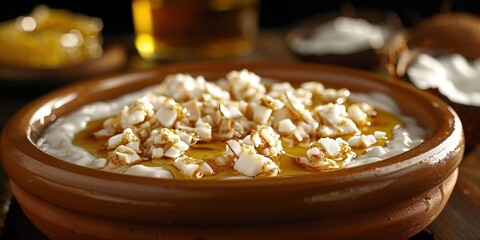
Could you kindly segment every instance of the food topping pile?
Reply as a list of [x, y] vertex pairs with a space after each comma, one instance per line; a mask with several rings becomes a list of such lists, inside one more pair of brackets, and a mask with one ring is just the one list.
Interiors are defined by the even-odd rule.
[[[194, 77], [188, 74], [177, 73], [168, 76], [153, 90], [134, 100], [114, 116], [104, 119], [100, 128], [94, 132], [94, 138], [104, 143], [101, 153], [96, 153], [97, 157], [109, 166], [128, 166], [151, 160], [164, 160], [188, 178], [198, 178], [217, 174], [214, 169], [231, 168], [238, 174], [251, 177], [260, 176], [275, 176], [282, 172], [277, 160], [285, 156], [291, 157], [296, 164], [308, 170], [333, 170], [342, 168], [356, 157], [358, 153], [367, 152], [374, 146], [384, 146], [390, 133], [372, 128], [372, 123], [377, 115], [376, 109], [368, 103], [349, 101], [350, 90], [327, 88], [320, 82], [306, 82], [295, 88], [289, 83], [264, 80], [254, 72], [245, 69], [238, 71], [230, 71], [224, 78], [214, 82], [208, 81], [202, 76]], [[208, 144], [222, 144], [224, 152], [208, 154], [200, 158], [192, 154]]]

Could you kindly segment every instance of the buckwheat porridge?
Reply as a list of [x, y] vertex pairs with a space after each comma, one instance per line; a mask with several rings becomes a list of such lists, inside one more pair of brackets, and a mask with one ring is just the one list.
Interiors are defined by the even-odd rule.
[[413, 119], [402, 114], [392, 99], [380, 93], [356, 93], [344, 88], [340, 89], [327, 88], [321, 82], [306, 82], [294, 87], [289, 83], [264, 78], [246, 69], [229, 71], [222, 79], [208, 79], [183, 73], [169, 75], [159, 84], [121, 97], [112, 101], [92, 103], [67, 116], [57, 120], [47, 129], [36, 145], [51, 155], [69, 162], [89, 167], [128, 174], [162, 178], [198, 178], [213, 179], [287, 176], [337, 170], [378, 161], [404, 152], [420, 144], [424, 138], [424, 132]]

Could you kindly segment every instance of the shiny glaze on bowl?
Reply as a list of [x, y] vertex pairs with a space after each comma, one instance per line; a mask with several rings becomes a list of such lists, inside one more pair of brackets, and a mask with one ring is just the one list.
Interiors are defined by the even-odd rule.
[[[118, 239], [122, 238], [149, 239], [315, 239], [322, 238], [347, 239], [356, 238], [405, 239], [419, 232], [434, 220], [446, 204], [457, 179], [457, 168], [463, 156], [464, 142], [462, 126], [455, 112], [441, 99], [404, 83], [371, 73], [345, 68], [314, 64], [251, 62], [213, 62], [209, 63], [190, 63], [165, 65], [149, 71], [133, 72], [91, 80], [68, 86], [41, 97], [23, 108], [7, 123], [2, 134], [1, 156], [3, 165], [10, 179], [12, 191], [26, 214], [39, 229], [52, 239]], [[395, 99], [404, 113], [413, 117], [426, 129], [427, 140], [412, 150], [380, 162], [338, 171], [291, 177], [239, 180], [200, 180], [158, 179], [120, 174], [82, 167], [52, 157], [38, 149], [34, 143], [46, 126], [56, 119], [88, 103], [109, 99], [156, 83], [169, 73], [185, 72], [211, 79], [223, 77], [229, 70], [249, 69], [261, 76], [290, 82], [319, 81], [330, 87], [345, 87], [353, 91], [376, 91], [385, 93]]]

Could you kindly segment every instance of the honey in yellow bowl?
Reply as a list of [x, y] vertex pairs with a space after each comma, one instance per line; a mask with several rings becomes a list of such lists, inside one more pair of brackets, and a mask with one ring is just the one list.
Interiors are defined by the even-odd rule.
[[22, 68], [51, 69], [81, 63], [87, 60], [97, 58], [101, 56], [103, 51], [102, 44], [102, 32], [103, 24], [101, 19], [77, 13], [62, 9], [52, 9], [45, 5], [37, 5], [29, 15], [25, 16], [21, 16], [5, 22], [0, 23], [0, 46], [2, 46], [2, 51], [0, 51], [0, 64], [5, 66]]

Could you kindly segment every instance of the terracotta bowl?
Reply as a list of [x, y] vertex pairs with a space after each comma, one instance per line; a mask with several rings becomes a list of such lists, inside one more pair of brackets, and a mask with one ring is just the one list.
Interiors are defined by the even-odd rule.
[[[401, 29], [402, 29], [402, 24], [398, 16], [393, 12], [370, 9], [358, 9], [351, 13], [343, 13], [334, 11], [311, 17], [293, 25], [286, 35], [285, 40], [287, 46], [294, 55], [299, 59], [303, 61], [344, 66], [367, 70], [374, 69], [380, 67], [383, 57], [383, 47], [378, 48], [376, 49], [371, 47], [347, 54], [335, 54], [331, 53], [327, 54], [303, 54], [296, 51], [292, 44], [299, 39], [308, 38], [317, 27], [338, 17], [343, 16], [367, 20], [370, 24], [383, 24], [392, 34]], [[388, 41], [388, 35], [386, 41]]]
[[[464, 141], [461, 123], [455, 112], [441, 99], [402, 82], [393, 81], [372, 73], [351, 69], [315, 64], [287, 63], [271, 63], [213, 62], [164, 65], [149, 71], [127, 73], [78, 83], [59, 89], [32, 102], [19, 111], [6, 125], [2, 134], [1, 156], [3, 165], [9, 177], [12, 191], [26, 215], [39, 229], [52, 239], [316, 239], [326, 238], [333, 239], [405, 239], [421, 231], [437, 217], [447, 202], [456, 182], [459, 164], [464, 154]], [[353, 91], [386, 93], [396, 101], [404, 113], [415, 118], [426, 131], [426, 141], [411, 150], [379, 162], [336, 171], [289, 177], [233, 180], [202, 180], [158, 179], [120, 174], [78, 166], [50, 156], [36, 147], [35, 142], [46, 127], [57, 119], [88, 103], [109, 99], [157, 83], [168, 74], [182, 72], [203, 76], [207, 79], [221, 78], [230, 70], [246, 68], [262, 76], [295, 83], [306, 81], [318, 81], [335, 88], [346, 87]]]

